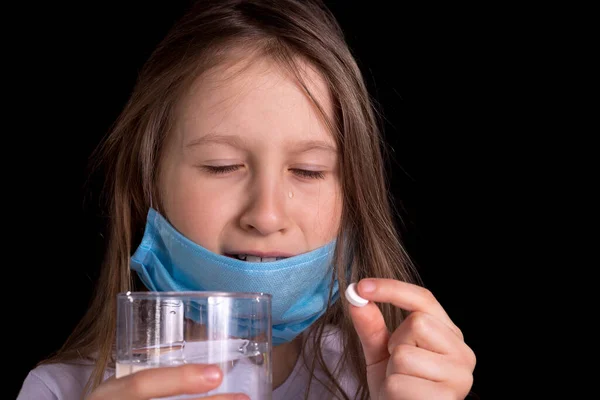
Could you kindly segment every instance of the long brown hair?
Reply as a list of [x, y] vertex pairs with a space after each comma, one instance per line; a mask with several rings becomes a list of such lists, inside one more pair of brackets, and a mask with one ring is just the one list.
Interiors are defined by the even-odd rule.
[[[253, 49], [253, 55], [270, 57], [294, 73], [301, 84], [302, 77], [297, 66], [297, 59], [307, 61], [319, 71], [329, 87], [335, 111], [334, 120], [329, 122], [340, 151], [340, 176], [343, 195], [343, 209], [335, 263], [341, 293], [346, 289], [348, 282], [367, 277], [380, 277], [415, 282], [418, 278], [397, 235], [387, 189], [378, 119], [360, 71], [345, 41], [342, 30], [329, 10], [317, 0], [204, 0], [194, 4], [157, 47], [142, 69], [130, 99], [111, 131], [94, 155], [94, 159], [106, 166], [107, 179], [105, 192], [109, 212], [108, 246], [94, 297], [88, 311], [61, 349], [46, 362], [72, 362], [83, 358], [94, 359], [95, 368], [85, 390], [92, 390], [102, 382], [105, 368], [112, 364], [117, 293], [138, 289], [129, 269], [129, 259], [143, 232], [147, 213], [152, 201], [160, 201], [156, 183], [162, 144], [174, 123], [176, 105], [193, 81], [208, 69], [228, 61], [236, 49]], [[362, 348], [346, 310], [345, 301], [341, 300], [329, 306], [325, 315], [310, 328], [311, 345], [316, 357], [307, 361], [309, 369], [321, 368], [326, 373], [332, 397], [348, 399], [335, 379], [343, 370], [350, 368], [360, 382], [356, 399], [368, 399], [368, 392]], [[327, 324], [333, 324], [341, 328], [343, 353], [340, 361], [332, 371], [326, 365], [320, 345]], [[389, 327], [396, 327], [403, 318], [402, 311], [384, 303], [380, 308]]]

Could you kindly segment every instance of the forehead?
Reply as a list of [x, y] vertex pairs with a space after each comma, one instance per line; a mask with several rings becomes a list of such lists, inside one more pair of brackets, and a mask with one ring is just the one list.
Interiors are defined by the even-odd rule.
[[[183, 141], [194, 140], [199, 136], [215, 133], [250, 135], [258, 135], [272, 139], [285, 136], [300, 136], [304, 139], [326, 139], [334, 145], [333, 137], [324, 118], [333, 122], [333, 106], [329, 90], [325, 81], [320, 73], [308, 63], [297, 59], [296, 63], [300, 81], [292, 71], [266, 57], [254, 57], [217, 66], [206, 72], [193, 82], [188, 92], [183, 98], [177, 111], [179, 132]], [[326, 116], [321, 115], [314, 101], [321, 106]]]

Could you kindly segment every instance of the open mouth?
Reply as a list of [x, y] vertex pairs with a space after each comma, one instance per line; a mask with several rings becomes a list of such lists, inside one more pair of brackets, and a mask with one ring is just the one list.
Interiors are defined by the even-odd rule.
[[226, 254], [226, 256], [244, 261], [251, 262], [271, 262], [278, 261], [284, 259], [289, 257], [261, 257], [252, 255], [244, 254]]

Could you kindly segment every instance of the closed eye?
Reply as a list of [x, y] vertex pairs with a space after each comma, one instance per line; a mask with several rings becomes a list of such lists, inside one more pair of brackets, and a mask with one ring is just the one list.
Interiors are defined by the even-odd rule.
[[[237, 171], [244, 165], [233, 165], [219, 166], [203, 165], [201, 168], [212, 174], [218, 175], [219, 174], [224, 174]], [[294, 174], [302, 178], [315, 179], [324, 179], [325, 175], [323, 171], [316, 171], [300, 169], [290, 169]]]
[[212, 174], [223, 174], [236, 171], [237, 170], [243, 166], [244, 165], [237, 165], [217, 166], [203, 165], [202, 168], [208, 172]]
[[316, 171], [300, 169], [291, 169], [292, 172], [298, 176], [302, 178], [317, 179], [324, 179], [325, 175], [324, 172], [320, 171]]

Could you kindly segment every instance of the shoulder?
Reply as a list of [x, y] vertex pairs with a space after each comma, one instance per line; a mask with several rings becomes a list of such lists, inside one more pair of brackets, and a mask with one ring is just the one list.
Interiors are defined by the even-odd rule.
[[322, 351], [325, 352], [341, 355], [343, 353], [343, 349], [344, 345], [342, 341], [343, 340], [342, 333], [341, 329], [335, 326], [329, 325], [324, 327], [320, 342]]
[[[350, 397], [354, 399], [353, 393], [356, 393], [358, 386], [358, 382], [346, 360], [346, 363], [342, 363], [342, 356], [348, 352], [341, 329], [334, 326], [325, 327], [320, 341], [321, 347], [321, 353], [329, 371], [337, 376], [339, 384]], [[320, 371], [316, 374], [322, 379], [326, 379], [326, 375], [319, 376]], [[307, 355], [312, 359], [312, 353]]]
[[[89, 363], [59, 363], [39, 365], [30, 371], [24, 380], [20, 391], [17, 400], [80, 400], [82, 396], [84, 388], [94, 368], [93, 364]], [[110, 375], [110, 371], [105, 374], [105, 379]]]
[[[310, 366], [315, 356], [315, 350], [312, 346], [312, 338], [308, 337], [306, 344], [291, 375], [282, 386], [274, 390], [273, 400], [303, 399], [306, 394], [309, 400], [319, 400], [331, 398], [331, 394], [326, 387], [329, 380], [329, 373], [325, 372], [317, 364], [314, 371], [310, 371]], [[345, 352], [342, 333], [339, 328], [332, 326], [326, 326], [318, 343], [322, 355], [329, 372], [333, 372], [337, 377], [338, 383], [349, 398], [354, 398], [358, 387], [358, 382], [347, 366], [340, 363]], [[311, 379], [315, 378], [310, 384], [310, 393], [305, 393]]]
[[[330, 371], [333, 371], [340, 368], [338, 364], [342, 361], [342, 357], [346, 352], [343, 334], [340, 328], [330, 325], [324, 327], [324, 328], [318, 344], [320, 347], [320, 351], [326, 364]], [[308, 341], [304, 354], [304, 358], [312, 359], [316, 352], [312, 342]], [[340, 372], [347, 372], [343, 370]]]

